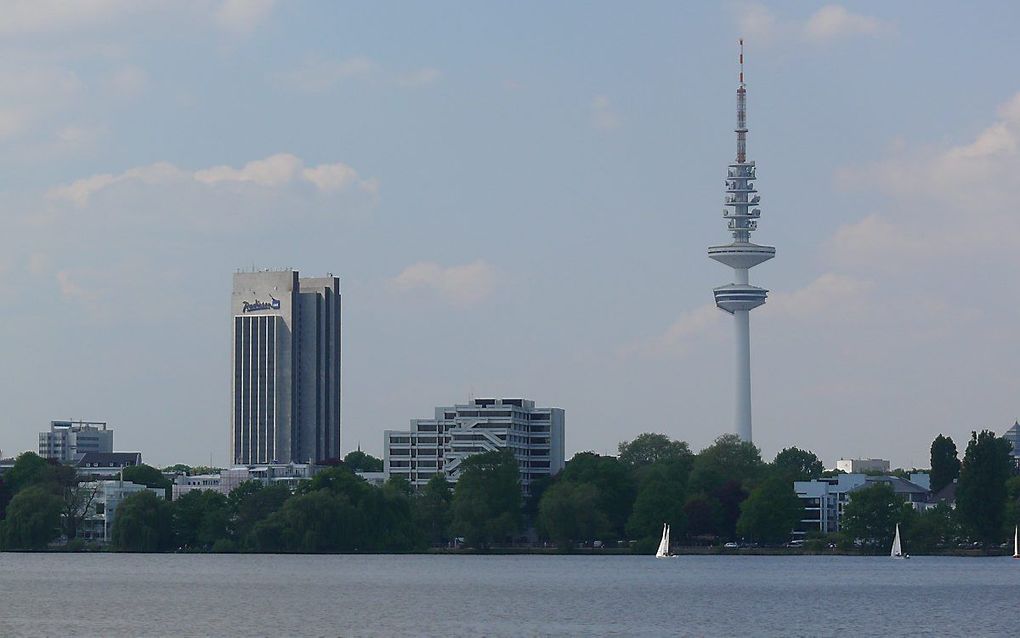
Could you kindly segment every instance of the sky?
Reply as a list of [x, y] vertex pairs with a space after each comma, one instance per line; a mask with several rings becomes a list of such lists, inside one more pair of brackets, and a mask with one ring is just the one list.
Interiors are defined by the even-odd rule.
[[6, 0], [0, 2], [0, 445], [4, 456], [31, 449], [51, 419], [107, 420], [118, 450], [139, 450], [152, 465], [227, 463], [230, 387], [230, 289], [235, 269], [292, 267], [307, 276], [338, 274], [343, 291], [342, 449], [382, 454], [382, 433], [474, 396], [521, 396], [566, 410], [566, 450], [608, 453], [643, 431], [661, 432], [701, 449], [733, 428], [734, 363], [732, 318], [713, 306], [712, 288], [732, 281], [732, 271], [706, 257], [707, 246], [730, 241], [721, 216], [725, 167], [733, 159], [738, 37], [745, 38], [750, 158], [757, 162], [762, 215], [755, 242], [777, 246], [777, 257], [751, 271], [751, 283], [770, 289], [769, 302], [751, 314], [754, 437], [767, 461], [791, 444], [814, 451], [830, 467], [840, 457], [882, 457], [901, 467], [927, 467], [930, 442], [939, 432], [953, 437], [961, 450], [974, 429], [1006, 430], [1020, 414], [1020, 216], [1015, 212], [1020, 170], [1020, 88], [1015, 71], [1020, 4], [987, 1], [978, 9], [952, 2], [758, 3], [597, 2], [363, 3], [254, 0], [79, 0]]

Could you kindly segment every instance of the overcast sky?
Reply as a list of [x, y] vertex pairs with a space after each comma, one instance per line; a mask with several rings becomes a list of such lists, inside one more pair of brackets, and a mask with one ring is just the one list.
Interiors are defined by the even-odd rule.
[[0, 4], [0, 441], [4, 455], [32, 448], [52, 418], [108, 420], [119, 450], [139, 450], [150, 464], [227, 462], [231, 275], [236, 268], [295, 267], [304, 275], [339, 274], [343, 292], [343, 447], [381, 454], [383, 431], [472, 396], [522, 396], [567, 410], [567, 451], [609, 452], [644, 430], [666, 433], [699, 449], [733, 427], [733, 329], [731, 317], [713, 307], [711, 288], [731, 281], [732, 271], [706, 257], [707, 246], [729, 241], [721, 215], [725, 167], [733, 158], [737, 38], [745, 37], [751, 158], [757, 162], [763, 214], [755, 241], [777, 246], [777, 258], [752, 270], [751, 283], [770, 289], [769, 303], [751, 314], [754, 435], [767, 460], [789, 444], [813, 450], [830, 466], [841, 456], [880, 456], [902, 466], [927, 466], [930, 441], [939, 433], [951, 434], [962, 449], [972, 428], [1003, 432], [1020, 413], [1020, 213], [1020, 84], [1017, 79], [1019, 4], [918, 2], [833, 4], [632, 2], [364, 3], [244, 1], [8, 0]]

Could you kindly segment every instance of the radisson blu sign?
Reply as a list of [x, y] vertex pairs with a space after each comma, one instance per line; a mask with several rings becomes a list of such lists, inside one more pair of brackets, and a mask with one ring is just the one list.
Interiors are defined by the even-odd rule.
[[261, 301], [256, 298], [253, 302], [243, 302], [242, 308], [242, 312], [246, 313], [267, 310], [279, 310], [281, 306], [280, 300], [271, 297], [271, 301]]

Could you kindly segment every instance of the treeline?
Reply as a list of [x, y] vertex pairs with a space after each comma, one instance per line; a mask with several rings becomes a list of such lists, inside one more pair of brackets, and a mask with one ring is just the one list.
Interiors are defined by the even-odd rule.
[[[766, 544], [785, 543], [804, 513], [792, 486], [793, 481], [822, 477], [823, 465], [814, 454], [791, 446], [766, 463], [757, 447], [726, 434], [695, 455], [686, 443], [658, 434], [644, 434], [620, 445], [617, 457], [586, 452], [575, 455], [559, 475], [531, 485], [529, 498], [522, 498], [516, 461], [509, 452], [494, 452], [468, 457], [455, 487], [438, 475], [417, 492], [404, 479], [392, 478], [379, 488], [358, 477], [352, 468], [378, 467], [378, 460], [360, 452], [300, 483], [294, 491], [280, 484], [244, 483], [228, 495], [196, 489], [171, 502], [146, 491], [127, 497], [118, 507], [111, 532], [113, 549], [133, 551], [352, 552], [403, 552], [461, 544], [481, 549], [540, 540], [568, 549], [596, 540], [633, 546], [634, 552], [653, 552], [664, 522], [669, 524], [676, 544], [710, 544], [732, 541]], [[941, 505], [918, 513], [882, 482], [854, 492], [843, 514], [844, 533], [830, 536], [808, 534], [808, 547], [835, 543], [868, 551], [886, 550], [897, 522], [909, 552], [919, 553], [964, 543], [999, 544], [1020, 520], [1020, 478], [1012, 476], [1009, 442], [987, 431], [973, 435], [961, 463], [953, 441], [940, 435], [932, 445], [932, 482], [936, 489], [958, 480], [958, 508]], [[62, 536], [73, 539], [82, 522], [83, 487], [69, 467], [53, 465], [28, 452], [20, 457], [0, 485], [0, 547], [40, 549]], [[124, 479], [169, 491], [169, 481], [157, 469], [141, 466], [124, 470]]]

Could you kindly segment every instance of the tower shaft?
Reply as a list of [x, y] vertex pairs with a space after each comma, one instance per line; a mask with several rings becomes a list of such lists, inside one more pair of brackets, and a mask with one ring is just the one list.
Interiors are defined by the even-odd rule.
[[743, 440], [751, 442], [750, 332], [749, 311], [765, 303], [768, 291], [749, 284], [749, 269], [774, 257], [776, 248], [754, 244], [750, 240], [751, 233], [756, 230], [761, 211], [758, 207], [760, 198], [754, 185], [757, 176], [755, 163], [746, 158], [746, 141], [748, 130], [746, 120], [746, 90], [743, 74], [743, 44], [740, 40], [740, 72], [737, 93], [736, 159], [727, 169], [724, 217], [734, 240], [729, 244], [709, 247], [709, 257], [733, 268], [733, 282], [713, 289], [717, 307], [734, 316], [736, 345], [735, 414], [735, 433]]

